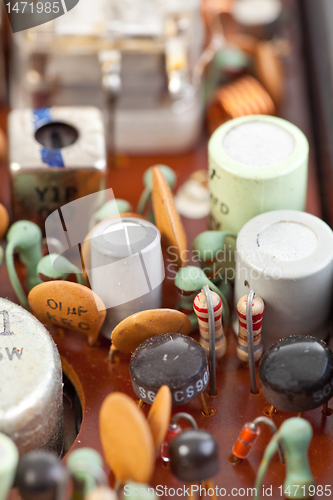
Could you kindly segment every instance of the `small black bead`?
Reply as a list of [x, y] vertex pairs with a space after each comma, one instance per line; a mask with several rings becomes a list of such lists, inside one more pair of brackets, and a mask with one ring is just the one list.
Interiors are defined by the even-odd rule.
[[56, 500], [58, 486], [63, 487], [67, 479], [67, 470], [60, 462], [56, 455], [52, 453], [44, 451], [36, 451], [27, 454], [20, 460], [16, 474], [15, 484], [19, 489], [20, 494], [23, 500]]
[[217, 443], [214, 437], [206, 431], [200, 430], [188, 430], [183, 432], [171, 441], [169, 445], [170, 466], [173, 474], [180, 480], [188, 482], [198, 482], [203, 480], [212, 478], [218, 471], [218, 454]]

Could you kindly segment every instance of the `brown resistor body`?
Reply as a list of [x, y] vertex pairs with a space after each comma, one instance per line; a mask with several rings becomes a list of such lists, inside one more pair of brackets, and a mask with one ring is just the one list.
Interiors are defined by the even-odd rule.
[[[254, 355], [255, 361], [258, 361], [261, 357], [263, 353], [263, 346], [261, 340], [262, 323], [264, 312], [264, 301], [257, 295], [255, 295], [252, 304], [252, 317], [253, 333]], [[237, 311], [239, 323], [238, 341], [237, 348], [237, 354], [240, 359], [245, 362], [248, 362], [248, 348], [247, 329], [246, 318], [247, 296], [246, 294], [239, 299], [237, 306]]]

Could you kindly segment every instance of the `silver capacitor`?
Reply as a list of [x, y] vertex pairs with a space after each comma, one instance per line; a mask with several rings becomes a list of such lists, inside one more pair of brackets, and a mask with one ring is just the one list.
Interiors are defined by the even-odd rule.
[[72, 201], [104, 189], [106, 174], [106, 156], [103, 119], [100, 111], [93, 107], [53, 107], [38, 109], [18, 109], [11, 112], [8, 120], [9, 158], [14, 217], [16, 220], [27, 219], [37, 223], [43, 231], [45, 219], [55, 210]]
[[0, 297], [0, 432], [5, 434], [13, 440], [21, 454], [40, 449], [53, 451], [60, 455], [63, 447], [63, 407], [62, 368], [59, 354], [56, 346], [48, 331], [34, 316], [21, 307]]
[[90, 236], [91, 254], [91, 264], [88, 273], [90, 283], [93, 290], [103, 301], [108, 310], [106, 318], [101, 330], [102, 334], [109, 338], [112, 331], [118, 323], [130, 315], [143, 310], [160, 308], [162, 297], [162, 284], [164, 277], [164, 267], [161, 246], [161, 236], [159, 230], [151, 223], [143, 219], [134, 217], [123, 217], [106, 220], [95, 226]]

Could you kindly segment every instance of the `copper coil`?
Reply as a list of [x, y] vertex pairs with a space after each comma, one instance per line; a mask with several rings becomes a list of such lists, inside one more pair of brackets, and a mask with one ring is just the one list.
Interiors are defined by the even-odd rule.
[[265, 89], [257, 80], [252, 77], [247, 75], [223, 87], [216, 92], [212, 102], [207, 111], [208, 126], [211, 133], [221, 124], [231, 119], [247, 115], [258, 114], [275, 115], [275, 107], [271, 98]]

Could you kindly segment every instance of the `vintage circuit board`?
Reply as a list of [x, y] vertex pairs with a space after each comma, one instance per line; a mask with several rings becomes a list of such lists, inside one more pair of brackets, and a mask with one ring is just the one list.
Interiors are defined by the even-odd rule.
[[[193, 400], [184, 407], [173, 408], [173, 414], [180, 411], [189, 412], [195, 419], [199, 427], [212, 433], [218, 441], [220, 468], [218, 473], [213, 479], [213, 484], [218, 486], [221, 496], [250, 498], [256, 475], [264, 450], [271, 436], [269, 429], [263, 429], [247, 460], [237, 464], [232, 463], [227, 459], [244, 423], [260, 416], [268, 405], [261, 391], [256, 395], [250, 394], [250, 380], [248, 368], [236, 357], [236, 337], [231, 329], [226, 329], [228, 347], [227, 353], [217, 365], [217, 396], [211, 397], [206, 391], [205, 396], [208, 406], [214, 410], [209, 418], [203, 414], [198, 400]], [[102, 453], [98, 424], [99, 410], [104, 399], [110, 392], [121, 391], [137, 400], [131, 384], [129, 369], [129, 356], [117, 353], [115, 364], [110, 364], [108, 357], [110, 342], [101, 336], [95, 347], [89, 347], [84, 336], [77, 332], [66, 331], [64, 335], [52, 334], [61, 355], [64, 372], [73, 386], [79, 398], [82, 409], [82, 422], [80, 431], [76, 436], [73, 411], [76, 399], [73, 391], [65, 401], [68, 444], [72, 441], [71, 450], [85, 446], [91, 447]], [[300, 127], [309, 139], [311, 150], [310, 154], [307, 211], [321, 217], [321, 206], [316, 175], [316, 167], [309, 110], [305, 83], [305, 72], [302, 60], [302, 38], [297, 1], [287, 0], [289, 18], [285, 22], [285, 36], [290, 45], [290, 53], [284, 60], [286, 75], [286, 98], [280, 115]], [[157, 163], [168, 165], [176, 171], [179, 186], [186, 180], [191, 172], [207, 166], [207, 138], [204, 134], [194, 151], [179, 155], [132, 156], [122, 155], [109, 156], [108, 187], [112, 188], [116, 197], [126, 199], [136, 207], [142, 188], [142, 174], [148, 167]], [[333, 494], [332, 467], [333, 449], [333, 416], [324, 416], [320, 408], [304, 413], [304, 417], [312, 424], [313, 436], [309, 451], [310, 466], [317, 485], [329, 486]], [[285, 468], [275, 455], [264, 482], [266, 488], [272, 487], [272, 493], [266, 489], [266, 496], [274, 499], [283, 498], [281, 491], [285, 476]], [[178, 489], [182, 485], [158, 458], [151, 485]], [[177, 293], [172, 278], [172, 270], [167, 267], [167, 274], [163, 287], [163, 307], [176, 307]], [[190, 247], [195, 236], [209, 227], [206, 219], [194, 220], [182, 218]], [[6, 163], [1, 165], [0, 176], [1, 201], [10, 208], [9, 180]], [[0, 270], [1, 296], [16, 301], [8, 279], [6, 268], [3, 264]], [[278, 410], [272, 418], [278, 428], [285, 419], [293, 415]], [[115, 478], [105, 464], [111, 487]], [[1, 117], [4, 128], [6, 124], [6, 112], [2, 111]], [[10, 498], [17, 498], [17, 492], [13, 491]], [[147, 415], [149, 408], [146, 404], [143, 410]], [[328, 495], [317, 492], [317, 497]], [[198, 339], [198, 332], [193, 336]]]

